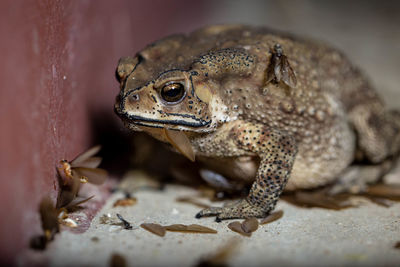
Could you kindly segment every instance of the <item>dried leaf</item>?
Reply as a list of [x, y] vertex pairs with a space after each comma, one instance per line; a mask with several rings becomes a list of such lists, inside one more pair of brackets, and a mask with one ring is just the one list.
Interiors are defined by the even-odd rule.
[[195, 161], [195, 154], [193, 150], [192, 144], [191, 144], [189, 139], [184, 132], [180, 131], [174, 131], [163, 128], [166, 137], [172, 146], [176, 149], [183, 155], [193, 162]]
[[229, 228], [233, 231], [245, 236], [249, 237], [251, 236], [251, 232], [245, 232], [242, 227], [242, 225], [239, 221], [235, 221], [228, 224], [228, 228]]
[[113, 203], [113, 207], [121, 206], [123, 207], [132, 206], [136, 204], [137, 203], [137, 199], [134, 197], [128, 197], [130, 198], [125, 198], [116, 200], [114, 204]]
[[337, 195], [331, 196], [327, 194], [325, 190], [319, 190], [317, 191], [310, 191], [312, 192], [304, 191], [300, 191], [293, 193], [295, 194], [287, 195], [283, 196], [283, 199], [295, 205], [303, 207], [316, 207], [328, 209], [339, 210], [351, 207], [353, 207], [353, 205], [348, 204], [348, 199], [351, 195]]
[[188, 232], [197, 233], [210, 233], [214, 234], [218, 232], [217, 231], [213, 229], [203, 226], [195, 224], [188, 225], [178, 224], [174, 224], [172, 225], [164, 226], [164, 228], [168, 231]]
[[394, 200], [400, 200], [400, 185], [395, 185], [378, 184], [370, 186], [367, 190], [367, 191], [366, 195], [378, 197], [386, 198]]
[[259, 223], [257, 219], [253, 217], [254, 218], [248, 218], [244, 221], [242, 223], [242, 228], [244, 232], [249, 233], [256, 231], [258, 229]]
[[283, 212], [282, 210], [278, 210], [280, 211], [273, 212], [266, 217], [261, 220], [260, 224], [265, 224], [270, 223], [279, 219], [283, 216]]
[[164, 227], [158, 224], [152, 223], [144, 223], [140, 225], [141, 227], [150, 232], [162, 237], [165, 236], [166, 230]]

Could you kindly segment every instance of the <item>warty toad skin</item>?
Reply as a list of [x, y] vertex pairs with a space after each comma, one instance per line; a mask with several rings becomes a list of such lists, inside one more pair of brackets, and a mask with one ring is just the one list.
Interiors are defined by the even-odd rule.
[[114, 109], [128, 128], [137, 131], [144, 131], [156, 138], [172, 145], [176, 150], [192, 160], [200, 160], [226, 178], [252, 182], [248, 197], [223, 208], [210, 208], [200, 211], [196, 217], [216, 216], [218, 220], [236, 218], [263, 217], [273, 210], [278, 199], [285, 188], [289, 190], [311, 188], [327, 184], [338, 178], [351, 165], [356, 157], [377, 165], [396, 154], [400, 146], [400, 116], [398, 112], [386, 110], [383, 102], [358, 69], [352, 65], [342, 53], [324, 44], [272, 31], [266, 28], [235, 25], [218, 25], [206, 27], [186, 35], [173, 35], [149, 45], [132, 57], [122, 57], [117, 68], [117, 77], [121, 86]]

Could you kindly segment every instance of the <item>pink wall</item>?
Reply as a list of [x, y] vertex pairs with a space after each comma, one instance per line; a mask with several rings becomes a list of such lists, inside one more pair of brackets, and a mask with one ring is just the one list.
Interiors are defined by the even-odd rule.
[[40, 231], [39, 217], [37, 213], [38, 203], [43, 195], [49, 194], [54, 198], [56, 194], [55, 165], [62, 158], [70, 159], [93, 143], [92, 137], [91, 118], [98, 116], [106, 116], [118, 121], [113, 114], [113, 102], [119, 88], [114, 78], [114, 72], [119, 56], [130, 55], [151, 41], [175, 31], [187, 31], [202, 25], [202, 4], [187, 6], [187, 1], [182, 0], [168, 1], [126, 1], [122, 0], [112, 1], [0, 1], [0, 190], [0, 208], [1, 212], [0, 243], [1, 262], [9, 262], [23, 249], [27, 247], [29, 238]]

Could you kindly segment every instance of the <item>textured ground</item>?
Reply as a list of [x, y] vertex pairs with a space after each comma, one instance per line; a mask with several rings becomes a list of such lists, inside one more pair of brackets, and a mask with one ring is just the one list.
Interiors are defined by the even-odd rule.
[[[280, 220], [262, 226], [250, 237], [245, 237], [233, 232], [227, 227], [228, 221], [217, 223], [212, 218], [198, 219], [193, 218], [199, 208], [191, 204], [175, 202], [176, 197], [196, 195], [196, 190], [181, 186], [169, 186], [163, 191], [141, 191], [135, 195], [138, 201], [136, 205], [129, 207], [112, 207], [115, 200], [124, 197], [121, 193], [114, 194], [93, 221], [88, 231], [78, 235], [64, 230], [50, 246], [46, 253], [50, 258], [51, 266], [70, 266], [75, 265], [98, 266], [108, 266], [112, 254], [117, 253], [123, 256], [130, 266], [195, 266], [202, 258], [214, 253], [229, 242], [233, 242], [232, 238], [236, 237], [239, 241], [235, 251], [228, 259], [229, 266], [253, 266], [262, 265], [283, 266], [287, 265], [302, 266], [319, 265], [323, 263], [333, 266], [394, 266], [400, 262], [400, 250], [394, 248], [394, 244], [400, 240], [400, 202], [389, 208], [380, 207], [367, 201], [362, 201], [359, 207], [336, 211], [314, 208], [298, 208], [283, 201], [279, 202], [278, 209], [284, 210], [284, 215]], [[163, 237], [157, 236], [137, 226], [152, 222], [167, 225], [176, 223], [187, 224], [197, 223], [217, 230], [218, 234], [196, 234], [169, 232]], [[125, 230], [121, 225], [102, 224], [100, 218], [105, 214], [110, 214], [113, 221], [117, 222], [116, 213], [120, 214], [133, 225], [133, 230]]]

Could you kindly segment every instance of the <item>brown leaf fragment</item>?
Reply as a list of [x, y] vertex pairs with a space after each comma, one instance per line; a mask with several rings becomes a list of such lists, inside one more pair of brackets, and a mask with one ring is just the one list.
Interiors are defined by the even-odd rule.
[[248, 218], [242, 222], [242, 226], [241, 226], [244, 232], [249, 233], [256, 231], [258, 229], [259, 223], [257, 219], [253, 217], [254, 218]]
[[164, 128], [163, 131], [165, 136], [171, 145], [176, 149], [183, 155], [191, 161], [194, 162], [195, 160], [195, 154], [191, 143], [185, 132], [181, 131], [175, 131], [169, 130]]
[[217, 231], [213, 229], [203, 226], [195, 224], [188, 225], [178, 224], [173, 224], [163, 227], [168, 231], [186, 232], [199, 233], [210, 233], [214, 234], [218, 232]]
[[162, 237], [165, 236], [166, 230], [163, 226], [158, 224], [152, 223], [142, 223], [140, 226], [146, 230], [152, 233]]
[[122, 255], [115, 253], [111, 256], [110, 263], [110, 267], [123, 267], [127, 266], [126, 260], [125, 259]]
[[283, 195], [283, 199], [297, 206], [304, 207], [310, 207], [308, 208], [316, 207], [335, 210], [339, 210], [355, 206], [348, 203], [349, 196], [348, 194], [342, 195], [336, 195], [332, 196], [328, 195], [325, 190], [318, 190], [316, 191], [297, 191], [296, 193], [284, 196]]
[[116, 200], [114, 204], [113, 203], [113, 207], [121, 206], [122, 207], [132, 206], [136, 204], [137, 203], [137, 199], [134, 197], [130, 197], [128, 198], [120, 199]]
[[283, 216], [283, 212], [282, 210], [278, 210], [280, 211], [273, 212], [266, 217], [261, 220], [260, 223], [261, 225], [264, 224], [270, 223], [279, 219]]
[[391, 185], [381, 184], [377, 184], [369, 187], [366, 194], [368, 196], [372, 196], [385, 198], [393, 200], [400, 200], [400, 185]]
[[203, 226], [195, 224], [192, 224], [188, 226], [188, 230], [200, 233], [217, 233], [217, 231], [213, 229]]
[[239, 221], [235, 221], [228, 224], [228, 228], [229, 228], [233, 231], [238, 233], [242, 235], [250, 237], [251, 236], [251, 232], [245, 232], [242, 227], [242, 225]]
[[398, 241], [394, 246], [394, 248], [399, 249], [400, 249], [400, 241]]

